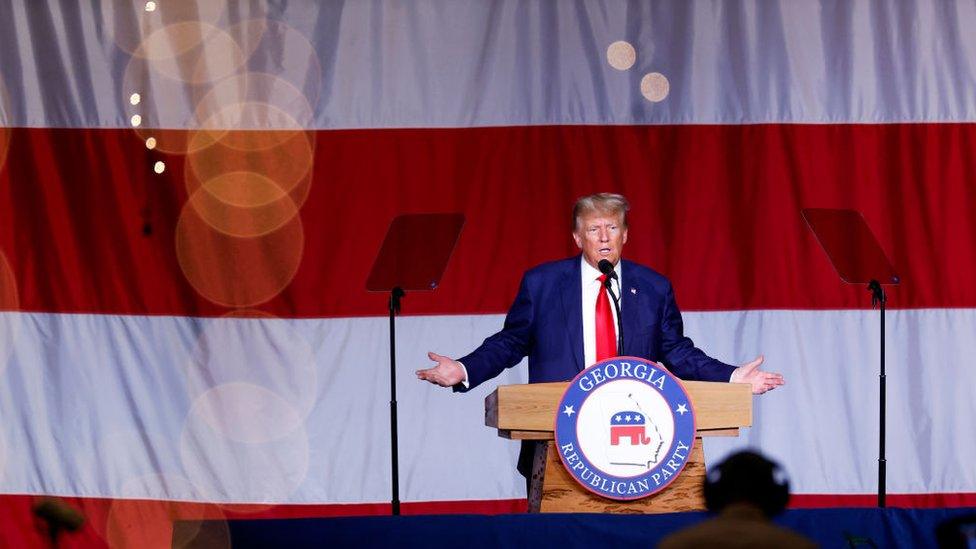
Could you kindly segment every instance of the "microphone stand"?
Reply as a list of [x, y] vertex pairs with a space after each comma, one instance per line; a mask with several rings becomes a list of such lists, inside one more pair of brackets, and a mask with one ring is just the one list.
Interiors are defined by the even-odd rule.
[[606, 288], [612, 299], [616, 313], [618, 329], [617, 332], [617, 356], [621, 355], [623, 352], [623, 330], [622, 317], [620, 312], [619, 299], [613, 290], [611, 281], [617, 279], [615, 271], [611, 271], [611, 274], [606, 277], [605, 284]]

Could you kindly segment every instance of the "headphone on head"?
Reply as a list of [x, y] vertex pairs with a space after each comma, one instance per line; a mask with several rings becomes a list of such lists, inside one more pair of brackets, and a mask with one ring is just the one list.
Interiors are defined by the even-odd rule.
[[705, 502], [709, 511], [718, 512], [730, 504], [740, 502], [750, 503], [760, 508], [768, 518], [779, 514], [785, 509], [789, 499], [789, 481], [785, 470], [778, 464], [755, 452], [743, 451], [730, 456], [706, 474], [704, 485]]

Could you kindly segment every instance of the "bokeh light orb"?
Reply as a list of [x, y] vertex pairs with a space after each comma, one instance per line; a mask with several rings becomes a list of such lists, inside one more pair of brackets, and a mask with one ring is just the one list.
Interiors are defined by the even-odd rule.
[[213, 387], [198, 397], [193, 406], [195, 414], [214, 431], [234, 441], [254, 444], [259, 443], [271, 442], [288, 435], [303, 426], [303, 416], [290, 402], [273, 391], [252, 383], [230, 382]]
[[[278, 198], [257, 206], [241, 206], [220, 198], [225, 197], [241, 202], [263, 200], [254, 196], [278, 194], [281, 190], [270, 179], [255, 173], [237, 172], [223, 175], [206, 184], [218, 190], [220, 196], [203, 188], [191, 195], [188, 203], [209, 227], [229, 237], [248, 238], [262, 237], [277, 230], [299, 216], [299, 211], [289, 194], [280, 194]], [[241, 182], [249, 187], [237, 193], [221, 187], [224, 180], [232, 184], [244, 179], [260, 183], [256, 186]]]
[[636, 50], [629, 42], [621, 40], [612, 43], [607, 49], [607, 61], [612, 68], [622, 71], [630, 69], [636, 63]]
[[197, 85], [216, 81], [237, 71], [247, 61], [243, 53], [235, 40], [226, 32], [215, 26], [195, 21], [185, 21], [164, 27], [155, 31], [144, 40], [133, 54], [134, 58], [145, 59], [153, 72], [179, 82]]
[[[210, 501], [230, 501], [239, 503], [283, 502], [307, 479], [310, 458], [308, 434], [303, 422], [298, 421], [296, 413], [283, 398], [259, 387], [237, 383], [220, 385], [198, 398], [191, 407], [180, 438], [180, 454], [183, 470], [191, 482]], [[276, 429], [273, 423], [278, 420], [286, 422]]]
[[663, 74], [656, 72], [645, 74], [640, 83], [640, 89], [642, 94], [648, 101], [655, 102], [663, 101], [669, 93], [670, 87], [669, 81]]
[[[231, 548], [230, 534], [223, 510], [216, 504], [198, 502], [204, 498], [188, 479], [174, 474], [147, 474], [126, 480], [118, 497], [112, 500], [104, 527], [104, 538], [112, 548], [171, 548], [196, 547]], [[146, 498], [146, 494], [158, 486], [166, 487], [167, 499]], [[207, 528], [203, 529], [200, 521], [208, 521]], [[174, 528], [175, 521], [183, 521], [179, 528]]]
[[316, 359], [310, 343], [292, 320], [275, 318], [269, 314], [251, 310], [236, 310], [220, 318], [203, 320], [203, 327], [186, 369], [187, 388], [191, 398], [195, 400], [215, 386], [236, 382], [245, 382], [272, 392], [268, 395], [260, 394], [253, 401], [269, 401], [272, 409], [277, 407], [275, 396], [279, 396], [292, 406], [299, 417], [292, 417], [290, 411], [285, 412], [289, 422], [306, 419], [317, 402], [319, 387]]
[[[95, 11], [97, 28], [102, 29], [108, 38], [114, 41], [117, 47], [126, 53], [133, 54], [145, 40], [156, 31], [167, 26], [183, 22], [190, 22], [217, 25], [231, 15], [235, 17], [233, 21], [263, 17], [267, 12], [266, 0], [243, 2], [231, 0], [207, 0], [203, 1], [173, 0], [113, 0], [109, 2], [101, 2]], [[236, 4], [232, 14], [228, 7], [231, 3]]]
[[[202, 183], [210, 182], [209, 190], [219, 198], [243, 206], [258, 206], [280, 198], [279, 193], [288, 194], [310, 179], [314, 161], [312, 137], [305, 131], [231, 131], [217, 137], [200, 131], [190, 142], [202, 139], [214, 140], [209, 148], [201, 148], [187, 155], [185, 171], [188, 194], [192, 194]], [[214, 183], [218, 180], [227, 185], [233, 180], [220, 180], [221, 176], [235, 172], [240, 173], [257, 173], [274, 183], [275, 193], [262, 200], [253, 199], [243, 202], [241, 196], [236, 200], [222, 194]], [[250, 187], [263, 191], [273, 189], [256, 180], [249, 180]], [[226, 189], [235, 192], [244, 186], [238, 185]], [[301, 206], [304, 197], [294, 197]]]
[[[323, 74], [318, 53], [305, 34], [281, 21], [264, 18], [254, 18], [232, 25], [227, 32], [235, 37], [246, 59], [257, 59], [260, 65], [268, 66], [271, 61], [274, 67], [274, 77], [287, 82], [299, 90], [308, 103], [315, 105], [321, 94], [323, 82]], [[251, 96], [256, 99], [261, 96]]]
[[302, 260], [304, 248], [304, 233], [300, 216], [294, 216], [279, 228], [258, 238], [242, 238], [219, 232], [203, 219], [191, 203], [186, 203], [182, 209], [176, 228], [175, 243], [178, 262], [187, 280], [201, 296], [217, 304], [232, 308], [252, 307], [268, 301], [278, 295], [293, 279]]

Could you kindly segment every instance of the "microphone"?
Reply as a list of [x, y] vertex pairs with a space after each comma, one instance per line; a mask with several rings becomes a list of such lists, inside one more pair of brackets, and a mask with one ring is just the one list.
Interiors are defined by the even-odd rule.
[[601, 259], [596, 267], [607, 277], [604, 284], [613, 301], [617, 318], [617, 355], [623, 354], [623, 330], [622, 317], [620, 312], [619, 299], [612, 289], [612, 280], [617, 279], [617, 275], [614, 268], [613, 264], [609, 261], [605, 259]]
[[617, 277], [613, 264], [609, 261], [605, 259], [601, 259], [598, 263], [597, 267], [603, 275], [607, 275], [608, 279], [616, 279]]

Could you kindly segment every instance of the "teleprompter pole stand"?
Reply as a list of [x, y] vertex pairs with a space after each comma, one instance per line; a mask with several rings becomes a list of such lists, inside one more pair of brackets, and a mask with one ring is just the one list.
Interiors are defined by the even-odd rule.
[[398, 286], [392, 289], [388, 304], [390, 328], [390, 374], [391, 392], [390, 409], [391, 433], [391, 447], [392, 497], [391, 501], [392, 515], [396, 516], [400, 515], [400, 509], [398, 473], [397, 403], [396, 385], [395, 318], [400, 311], [401, 305], [400, 301], [405, 295], [404, 290]]
[[898, 285], [901, 280], [884, 251], [860, 212], [852, 209], [817, 208], [804, 208], [801, 213], [823, 249], [840, 278], [847, 284], [865, 284], [872, 296], [872, 306], [880, 307], [879, 433], [878, 478], [878, 508], [884, 508], [886, 496], [886, 456], [885, 452], [886, 432], [885, 312], [887, 298], [882, 284]]
[[879, 447], [878, 470], [878, 493], [877, 497], [878, 507], [882, 508], [886, 507], [886, 458], [885, 454], [886, 406], [885, 342], [885, 315], [886, 295], [879, 281], [871, 280], [867, 286], [872, 295], [872, 307], [879, 306], [880, 312], [880, 362], [879, 385]]
[[407, 291], [431, 291], [436, 289], [458, 240], [464, 221], [463, 213], [429, 213], [425, 214], [399, 214], [391, 222], [366, 281], [366, 291], [381, 292], [389, 296], [388, 304], [390, 349], [390, 411], [392, 516], [400, 513], [398, 451], [395, 318], [401, 311], [401, 300]]

